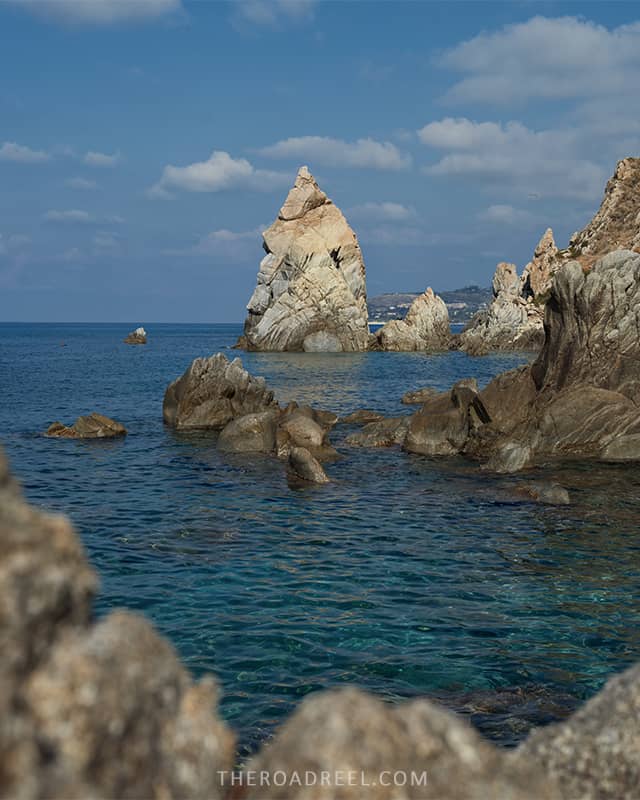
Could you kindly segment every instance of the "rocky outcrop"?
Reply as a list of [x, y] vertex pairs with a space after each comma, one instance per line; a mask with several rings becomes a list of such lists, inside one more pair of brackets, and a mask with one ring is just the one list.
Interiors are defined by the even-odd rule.
[[622, 249], [640, 251], [640, 158], [627, 158], [618, 163], [614, 174], [607, 184], [603, 200], [598, 211], [585, 228], [572, 236], [567, 249], [558, 250], [551, 229], [547, 229], [534, 251], [534, 258], [526, 266], [519, 280], [514, 265], [499, 264], [493, 284], [494, 300], [488, 309], [477, 314], [460, 336], [459, 346], [471, 354], [482, 354], [491, 350], [538, 349], [542, 346], [544, 310], [555, 273], [571, 260], [577, 260], [586, 270], [607, 253]]
[[325, 484], [330, 481], [320, 463], [306, 448], [300, 447], [292, 447], [289, 453], [288, 462], [288, 472], [289, 480], [295, 482], [302, 482], [318, 484]]
[[362, 430], [347, 437], [346, 443], [351, 446], [372, 448], [385, 447], [402, 444], [405, 439], [410, 422], [410, 416], [383, 418], [365, 425]]
[[92, 624], [92, 602], [98, 583], [72, 528], [64, 517], [43, 514], [25, 504], [0, 452], [0, 708], [0, 796], [28, 800], [46, 798], [127, 797], [215, 799], [223, 797], [219, 770], [229, 770], [234, 762], [234, 737], [215, 714], [217, 691], [210, 677], [195, 685], [170, 646], [143, 618], [120, 611]]
[[127, 434], [126, 428], [120, 423], [96, 412], [92, 412], [90, 415], [78, 417], [73, 426], [66, 426], [58, 421], [51, 424], [44, 435], [55, 438], [82, 439], [96, 439], [120, 437]]
[[251, 376], [243, 367], [240, 358], [230, 362], [223, 354], [219, 353], [208, 358], [196, 358], [182, 376], [169, 385], [164, 395], [163, 416], [165, 423], [179, 430], [206, 429], [222, 430], [232, 419], [251, 413], [258, 413], [278, 408], [273, 392], [267, 388], [264, 378]]
[[430, 399], [412, 418], [404, 445], [408, 451], [432, 455], [464, 454], [486, 461], [490, 469], [506, 473], [553, 459], [593, 459], [607, 461], [640, 460], [640, 327], [640, 254], [619, 249], [602, 258], [589, 270], [576, 261], [568, 262], [554, 277], [545, 313], [545, 345], [534, 364], [498, 376], [480, 393], [471, 385], [461, 394], [459, 383], [450, 393]]
[[415, 351], [437, 351], [449, 349], [452, 341], [448, 311], [444, 301], [434, 293], [430, 287], [425, 292], [413, 301], [403, 320], [393, 320], [387, 323], [375, 334], [376, 346], [382, 350], [410, 352]]
[[127, 335], [127, 337], [123, 340], [125, 344], [135, 345], [142, 345], [147, 343], [147, 333], [143, 327], [139, 327]]
[[627, 158], [618, 162], [615, 172], [607, 184], [603, 200], [597, 213], [585, 228], [571, 237], [569, 248], [571, 256], [580, 260], [583, 266], [587, 267], [600, 256], [616, 249], [638, 250], [640, 246], [640, 158]]
[[433, 398], [438, 392], [437, 390], [431, 387], [424, 387], [419, 389], [409, 391], [404, 394], [401, 399], [402, 404], [409, 405], [419, 405]]
[[341, 212], [318, 186], [306, 167], [302, 167], [276, 221], [262, 234], [266, 255], [261, 262], [256, 287], [247, 307], [248, 314], [239, 345], [251, 350], [270, 351], [361, 351], [367, 349], [369, 336], [364, 263], [357, 238]]
[[380, 420], [384, 418], [384, 416], [378, 412], [367, 409], [359, 409], [343, 417], [339, 420], [341, 424], [358, 425], [366, 425]]

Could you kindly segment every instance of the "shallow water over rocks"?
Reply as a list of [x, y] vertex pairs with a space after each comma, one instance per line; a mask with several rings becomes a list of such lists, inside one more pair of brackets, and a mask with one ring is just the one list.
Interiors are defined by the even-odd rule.
[[[195, 357], [219, 351], [236, 341], [241, 326], [149, 325], [147, 347], [128, 348], [121, 339], [135, 324], [116, 325], [0, 325], [0, 437], [31, 502], [70, 514], [102, 579], [100, 610], [123, 605], [144, 611], [173, 642], [193, 672], [215, 671], [224, 686], [222, 712], [239, 731], [246, 749], [253, 749], [308, 691], [351, 682], [391, 699], [427, 694], [467, 714], [486, 735], [505, 744], [516, 744], [530, 727], [561, 716], [599, 688], [606, 677], [640, 658], [640, 469], [633, 466], [566, 465], [520, 477], [491, 476], [462, 460], [437, 461], [392, 450], [362, 450], [341, 444], [354, 427], [338, 425], [331, 437], [345, 458], [326, 466], [332, 485], [291, 490], [283, 466], [266, 457], [225, 456], [216, 450], [216, 433], [178, 433], [162, 426], [161, 406], [164, 389]], [[482, 386], [495, 374], [525, 361], [526, 355], [499, 355], [476, 359], [454, 352], [432, 357], [416, 353], [310, 354], [239, 354], [250, 373], [264, 375], [281, 402], [293, 399], [344, 415], [361, 407], [397, 415], [415, 410], [399, 403], [405, 391], [430, 384], [439, 390], [473, 374]], [[54, 419], [73, 419], [94, 409], [124, 423], [130, 434], [121, 441], [52, 441], [40, 435]], [[544, 477], [566, 486], [573, 502], [567, 507], [540, 506], [525, 499], [517, 486]]]

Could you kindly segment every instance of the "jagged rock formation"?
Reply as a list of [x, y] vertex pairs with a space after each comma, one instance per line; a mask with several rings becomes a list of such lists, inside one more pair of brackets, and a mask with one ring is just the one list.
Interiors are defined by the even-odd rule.
[[[461, 335], [459, 341], [461, 348], [472, 354], [479, 354], [490, 350], [513, 349], [538, 349], [543, 343], [543, 323], [544, 311], [554, 274], [570, 260], [577, 260], [586, 268], [591, 267], [599, 257], [617, 249], [640, 250], [640, 158], [627, 158], [618, 163], [614, 174], [607, 184], [603, 200], [597, 213], [583, 230], [573, 235], [566, 250], [558, 250], [551, 229], [547, 230], [536, 247], [532, 261], [526, 266], [518, 282], [515, 266], [499, 264], [493, 286], [494, 300], [489, 309], [476, 315]], [[505, 272], [509, 272], [509, 281], [504, 282]]]
[[375, 347], [383, 350], [398, 351], [429, 351], [446, 350], [450, 348], [452, 340], [450, 329], [448, 310], [442, 299], [429, 287], [424, 293], [414, 300], [406, 314], [404, 320], [393, 320], [385, 324], [375, 335]]
[[264, 378], [251, 376], [243, 367], [239, 358], [230, 363], [224, 354], [219, 353], [208, 358], [197, 358], [179, 379], [170, 384], [165, 393], [163, 404], [163, 420], [169, 425], [179, 430], [198, 429], [221, 429], [232, 420], [243, 415], [278, 408], [273, 392], [267, 388]]
[[143, 327], [139, 327], [127, 335], [127, 337], [123, 340], [125, 344], [137, 345], [147, 344], [147, 333]]
[[475, 396], [456, 397], [457, 385], [449, 396], [445, 393], [428, 401], [413, 417], [403, 446], [409, 451], [432, 455], [466, 454], [489, 462], [489, 467], [498, 471], [513, 471], [551, 459], [640, 460], [640, 326], [640, 254], [617, 249], [588, 269], [576, 261], [569, 262], [555, 274], [545, 314], [545, 344], [535, 363], [498, 376], [481, 393], [471, 386], [467, 388]]
[[111, 438], [127, 435], [126, 429], [121, 423], [93, 411], [90, 415], [78, 417], [73, 426], [66, 426], [58, 421], [51, 424], [45, 433], [47, 437], [80, 439]]
[[126, 797], [222, 799], [219, 771], [233, 767], [234, 736], [215, 715], [216, 689], [211, 677], [195, 685], [170, 646], [142, 617], [120, 611], [92, 624], [92, 602], [98, 583], [70, 524], [64, 517], [42, 514], [25, 503], [0, 451], [0, 695], [0, 797], [24, 800]]
[[368, 348], [368, 318], [366, 300], [365, 267], [357, 238], [341, 212], [321, 190], [306, 167], [302, 166], [275, 222], [263, 234], [264, 248], [267, 254], [261, 262], [255, 290], [247, 306], [248, 312], [243, 335], [238, 345], [251, 350], [272, 351], [360, 351]]

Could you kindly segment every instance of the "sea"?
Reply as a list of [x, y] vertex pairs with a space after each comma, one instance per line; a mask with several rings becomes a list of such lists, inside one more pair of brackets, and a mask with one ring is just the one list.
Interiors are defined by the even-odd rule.
[[[127, 347], [121, 340], [138, 322], [122, 324], [0, 324], [0, 440], [30, 502], [70, 517], [101, 580], [96, 616], [123, 606], [145, 614], [174, 647], [195, 677], [213, 673], [221, 684], [221, 713], [238, 734], [241, 753], [248, 754], [269, 737], [306, 694], [330, 687], [356, 685], [391, 703], [427, 696], [465, 715], [486, 737], [503, 746], [515, 746], [535, 726], [561, 719], [598, 690], [608, 677], [640, 659], [640, 467], [564, 463], [514, 476], [496, 476], [463, 459], [433, 459], [404, 453], [398, 448], [365, 450], [347, 446], [344, 440], [354, 427], [337, 425], [331, 439], [343, 457], [325, 467], [333, 482], [325, 486], [290, 489], [282, 463], [266, 456], [225, 456], [216, 450], [216, 432], [178, 433], [162, 424], [163, 391], [197, 357], [223, 352], [266, 380], [282, 404], [292, 400], [344, 415], [362, 407], [397, 416], [416, 410], [399, 403], [404, 391], [426, 386], [444, 390], [461, 378], [474, 376], [482, 386], [499, 373], [528, 361], [523, 352], [472, 358], [463, 353], [257, 354], [230, 350], [241, 331], [241, 325], [147, 325], [149, 344]], [[125, 424], [129, 435], [118, 441], [48, 440], [43, 433], [55, 419], [68, 424], [94, 409]], [[526, 500], [520, 487], [539, 480], [557, 481], [570, 491], [570, 506], [545, 506]]]

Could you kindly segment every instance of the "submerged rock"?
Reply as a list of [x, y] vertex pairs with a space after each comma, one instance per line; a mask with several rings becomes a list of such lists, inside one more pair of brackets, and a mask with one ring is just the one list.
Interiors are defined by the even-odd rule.
[[257, 413], [278, 408], [273, 392], [267, 388], [264, 378], [251, 376], [243, 367], [239, 358], [230, 363], [224, 354], [219, 353], [208, 358], [197, 358], [179, 379], [170, 384], [165, 393], [163, 404], [163, 420], [169, 425], [179, 430], [200, 429], [222, 430], [231, 420], [251, 413]]
[[265, 256], [260, 265], [256, 288], [247, 306], [248, 312], [240, 345], [252, 350], [325, 352], [362, 351], [368, 348], [368, 317], [366, 301], [365, 268], [357, 238], [341, 212], [321, 190], [306, 167], [302, 167], [276, 220], [263, 234]]
[[518, 491], [525, 496], [533, 500], [542, 504], [555, 505], [570, 505], [570, 497], [568, 491], [563, 487], [557, 483], [539, 482], [537, 483], [528, 484], [518, 487]]
[[439, 393], [438, 390], [431, 387], [426, 387], [406, 392], [401, 398], [401, 402], [406, 405], [420, 405], [425, 403]]
[[127, 435], [126, 429], [121, 423], [93, 411], [90, 415], [78, 417], [73, 426], [66, 426], [58, 421], [51, 424], [45, 433], [47, 437], [81, 439], [112, 438]]
[[394, 320], [387, 323], [375, 334], [378, 346], [381, 350], [398, 351], [438, 351], [450, 349], [452, 341], [448, 311], [444, 301], [432, 291], [429, 287], [424, 293], [415, 299], [408, 310], [404, 320]]
[[[294, 714], [276, 734], [275, 738], [247, 766], [257, 776], [262, 771], [283, 776], [283, 785], [246, 788], [246, 798], [289, 800], [359, 800], [364, 797], [374, 800], [429, 800], [488, 800], [559, 800], [560, 796], [541, 768], [524, 763], [515, 765], [506, 753], [483, 741], [472, 728], [449, 713], [424, 700], [395, 704], [384, 703], [356, 689], [348, 688], [315, 694], [304, 700]], [[296, 783], [295, 772], [303, 779]]]
[[288, 462], [288, 476], [295, 481], [302, 481], [311, 483], [322, 484], [328, 483], [329, 479], [319, 461], [310, 453], [308, 449], [301, 447], [292, 447], [289, 453]]
[[124, 343], [132, 345], [142, 345], [147, 343], [147, 333], [143, 327], [139, 327], [127, 335], [128, 336], [124, 339]]

